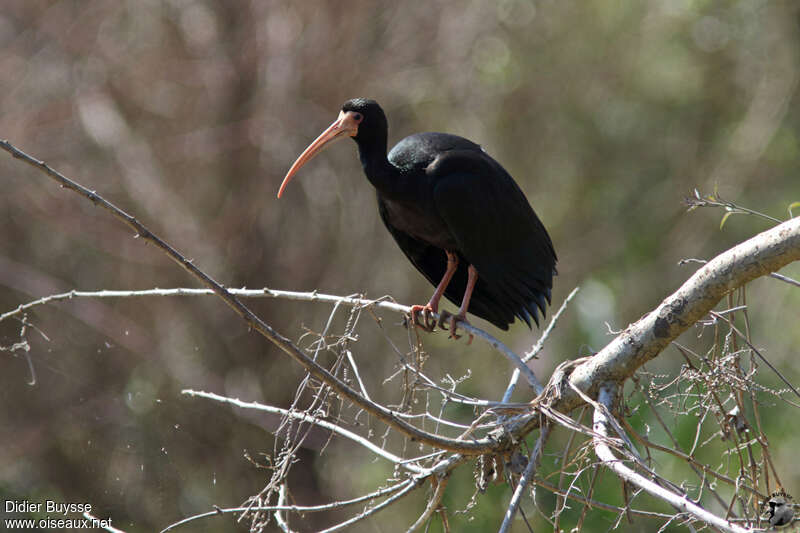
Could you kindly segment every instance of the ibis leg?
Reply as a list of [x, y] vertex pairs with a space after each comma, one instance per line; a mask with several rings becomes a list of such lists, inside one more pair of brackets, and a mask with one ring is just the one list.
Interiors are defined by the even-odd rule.
[[[446, 312], [441, 313], [438, 323], [439, 327], [446, 330], [444, 326], [444, 321], [449, 319], [450, 331], [450, 337], [456, 339], [462, 337], [456, 333], [457, 327], [457, 322], [469, 323], [466, 319], [466, 313], [468, 309], [473, 290], [478, 278], [478, 273], [476, 268], [469, 264], [468, 271], [468, 279], [466, 288], [462, 299], [462, 303], [456, 315]], [[471, 344], [474, 336], [470, 333], [468, 344]]]
[[[447, 257], [447, 268], [440, 282], [436, 288], [428, 303], [424, 306], [414, 304], [411, 308], [412, 323], [421, 327], [431, 332], [436, 324], [430, 315], [432, 313], [437, 313], [439, 302], [458, 266], [458, 257], [452, 252], [446, 251]], [[419, 322], [417, 316], [421, 311], [423, 319], [422, 323]], [[472, 292], [468, 287], [470, 294]]]

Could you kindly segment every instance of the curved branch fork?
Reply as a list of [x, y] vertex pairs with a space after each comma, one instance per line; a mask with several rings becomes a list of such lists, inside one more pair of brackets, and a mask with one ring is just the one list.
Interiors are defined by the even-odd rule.
[[[753, 237], [719, 255], [697, 271], [678, 290], [668, 297], [654, 310], [635, 323], [629, 326], [598, 353], [574, 369], [569, 378], [572, 387], [563, 387], [551, 407], [566, 413], [585, 402], [572, 386], [592, 397], [596, 397], [600, 384], [609, 382], [621, 384], [643, 365], [663, 351], [674, 340], [714, 308], [723, 297], [731, 291], [759, 277], [770, 274], [795, 261], [800, 260], [800, 217], [795, 217]], [[538, 426], [538, 418], [531, 418], [523, 425], [522, 432]]]
[[627, 466], [619, 459], [614, 454], [609, 443], [612, 442], [609, 429], [614, 427], [612, 416], [614, 399], [617, 388], [615, 384], [605, 384], [599, 387], [598, 400], [594, 405], [594, 417], [593, 428], [596, 435], [592, 438], [596, 455], [604, 465], [624, 480], [642, 489], [655, 497], [667, 502], [678, 510], [717, 528], [722, 531], [734, 533], [745, 533], [751, 530], [737, 526], [713, 514], [692, 502], [687, 496], [676, 493], [639, 474]]

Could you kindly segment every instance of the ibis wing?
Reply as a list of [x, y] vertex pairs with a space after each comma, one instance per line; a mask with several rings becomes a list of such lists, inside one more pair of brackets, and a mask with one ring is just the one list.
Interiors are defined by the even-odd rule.
[[[438, 213], [458, 245], [458, 253], [478, 270], [479, 282], [473, 294], [473, 300], [488, 306], [489, 314], [504, 317], [516, 315], [530, 325], [531, 318], [538, 324], [537, 310], [544, 316], [546, 304], [550, 300], [556, 257], [549, 235], [522, 192], [508, 173], [495, 161], [482, 151], [449, 151], [436, 158], [426, 170], [433, 187], [434, 203]], [[481, 316], [470, 304], [470, 312]]]
[[[433, 286], [437, 286], [446, 271], [447, 258], [444, 250], [413, 236], [407, 232], [401, 230], [391, 223], [384, 202], [379, 198], [378, 205], [380, 215], [385, 225], [401, 249], [411, 262], [425, 277]], [[502, 329], [506, 330], [514, 320], [515, 314], [511, 308], [500, 305], [494, 302], [484, 280], [479, 279], [473, 292], [470, 304], [470, 313], [485, 319]], [[463, 255], [459, 254], [459, 265], [444, 293], [445, 297], [460, 307], [466, 287], [468, 278], [467, 268], [469, 264]]]

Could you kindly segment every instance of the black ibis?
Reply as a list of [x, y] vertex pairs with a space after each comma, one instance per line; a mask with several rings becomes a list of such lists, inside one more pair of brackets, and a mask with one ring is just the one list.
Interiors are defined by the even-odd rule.
[[[357, 143], [360, 160], [367, 178], [376, 189], [379, 215], [401, 249], [414, 265], [436, 288], [428, 304], [412, 306], [412, 322], [428, 330], [436, 326], [429, 313], [437, 311], [442, 294], [459, 306], [458, 314], [442, 313], [438, 323], [441, 329], [449, 318], [450, 335], [456, 339], [456, 322], [466, 322], [467, 311], [506, 331], [517, 316], [531, 326], [531, 318], [538, 326], [538, 313], [543, 316], [550, 299], [556, 256], [550, 237], [519, 187], [506, 170], [477, 144], [456, 135], [430, 132], [414, 134], [403, 139], [387, 154], [388, 122], [382, 109], [374, 100], [359, 98], [345, 102], [337, 119], [307, 147], [290, 168], [276, 196], [281, 197], [291, 179], [304, 164], [335, 140], [350, 137]], [[417, 316], [421, 311], [423, 319], [420, 324]]]

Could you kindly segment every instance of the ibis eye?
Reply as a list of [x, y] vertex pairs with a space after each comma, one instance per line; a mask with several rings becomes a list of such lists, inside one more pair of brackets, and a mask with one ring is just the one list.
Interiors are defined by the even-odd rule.
[[355, 113], [353, 116], [354, 119], [359, 122], [362, 120], [363, 120], [363, 115], [359, 113]]

